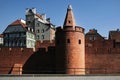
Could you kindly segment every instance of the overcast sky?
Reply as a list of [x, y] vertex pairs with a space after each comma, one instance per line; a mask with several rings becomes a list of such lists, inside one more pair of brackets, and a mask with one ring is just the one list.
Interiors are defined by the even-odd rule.
[[66, 13], [66, 11], [68, 4], [71, 4], [73, 8], [73, 10], [75, 17], [77, 25], [81, 26], [81, 27], [85, 28], [86, 33], [87, 31], [88, 33], [89, 29], [93, 29], [93, 28], [97, 29], [100, 34], [105, 37], [108, 37], [108, 32], [111, 30], [115, 30], [119, 28], [120, 30], [120, 0], [0, 0], [0, 20], [0, 33], [2, 33], [7, 26], [8, 25], [12, 22], [16, 20], [21, 18], [25, 20], [25, 12], [26, 8], [36, 8], [38, 13], [43, 14], [41, 13], [46, 13], [48, 19], [49, 17], [51, 18], [51, 22], [57, 26], [62, 26], [63, 24]]

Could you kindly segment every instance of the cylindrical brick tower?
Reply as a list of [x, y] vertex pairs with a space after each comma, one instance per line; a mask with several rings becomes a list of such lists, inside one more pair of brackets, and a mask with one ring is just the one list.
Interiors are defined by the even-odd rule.
[[63, 27], [58, 27], [56, 30], [56, 40], [55, 38], [56, 42], [56, 72], [58, 73], [73, 74], [85, 74], [85, 44], [84, 40], [85, 42], [84, 33], [84, 29], [80, 27], [76, 26], [75, 20], [74, 17], [72, 10], [72, 8], [70, 4], [68, 7], [66, 16]]

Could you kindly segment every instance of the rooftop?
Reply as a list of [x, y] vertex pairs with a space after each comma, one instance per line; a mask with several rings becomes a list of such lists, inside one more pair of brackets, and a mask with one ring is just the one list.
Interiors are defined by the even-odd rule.
[[20, 25], [24, 27], [26, 27], [25, 21], [21, 19], [19, 20], [18, 18], [17, 20], [10, 24], [9, 26], [13, 26]]

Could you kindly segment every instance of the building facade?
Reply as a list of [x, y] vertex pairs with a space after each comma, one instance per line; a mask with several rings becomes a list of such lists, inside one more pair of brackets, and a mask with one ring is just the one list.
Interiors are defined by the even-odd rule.
[[28, 29], [27, 27], [24, 20], [17, 20], [12, 23], [13, 24], [8, 25], [8, 26], [3, 33], [4, 37], [4, 46], [7, 47], [21, 47], [30, 48], [34, 48], [35, 46], [35, 36], [34, 32], [30, 31], [29, 27]]
[[40, 41], [47, 40], [54, 40], [55, 36], [55, 26], [51, 23], [49, 17], [47, 20], [46, 18], [46, 14], [43, 14], [41, 15], [37, 13], [35, 8], [31, 8], [33, 9], [26, 9], [26, 25], [32, 29], [34, 30], [32, 31], [34, 31], [36, 36], [36, 40], [42, 40]]

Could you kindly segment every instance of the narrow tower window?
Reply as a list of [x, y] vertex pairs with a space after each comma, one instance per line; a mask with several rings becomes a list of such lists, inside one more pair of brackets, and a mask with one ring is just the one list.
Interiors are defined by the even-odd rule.
[[68, 21], [68, 23], [71, 23], [71, 21]]
[[81, 44], [81, 40], [79, 39], [78, 43]]
[[70, 39], [67, 39], [67, 43], [70, 43]]

